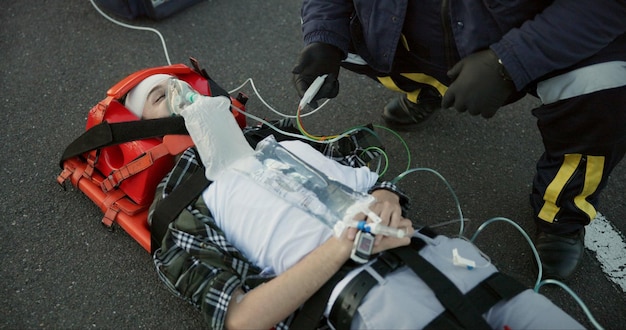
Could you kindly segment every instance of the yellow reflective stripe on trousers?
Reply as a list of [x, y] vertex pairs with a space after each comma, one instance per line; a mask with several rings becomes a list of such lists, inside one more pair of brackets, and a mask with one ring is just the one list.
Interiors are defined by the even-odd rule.
[[[403, 73], [401, 75], [413, 81], [420, 83], [429, 85], [437, 89], [440, 95], [444, 95], [447, 89], [447, 87], [434, 78], [425, 74], [417, 73]], [[377, 77], [380, 83], [388, 89], [394, 91], [405, 93], [407, 94], [407, 98], [412, 102], [415, 103], [417, 102], [417, 98], [421, 90], [419, 88], [413, 91], [406, 91], [399, 88], [392, 78], [388, 76], [382, 77]]]
[[408, 100], [414, 103], [417, 103], [417, 98], [421, 90], [420, 88], [417, 89], [413, 91], [408, 92], [401, 89], [397, 86], [391, 77], [387, 76], [383, 77], [377, 77], [377, 78], [383, 86], [390, 90], [405, 93], [407, 96]]
[[401, 75], [411, 80], [429, 85], [437, 89], [439, 93], [443, 96], [446, 92], [448, 87], [443, 84], [433, 77], [420, 73], [403, 73]]
[[560, 209], [556, 204], [556, 202], [562, 190], [569, 180], [575, 171], [582, 157], [580, 154], [566, 154], [564, 160], [554, 180], [548, 185], [544, 194], [544, 204], [538, 215], [539, 218], [550, 223], [552, 223]]
[[[581, 154], [566, 154], [562, 165], [553, 181], [549, 184], [544, 195], [544, 204], [538, 215], [539, 218], [547, 222], [552, 223], [556, 217], [560, 209], [556, 204], [558, 197], [575, 172], [582, 158]], [[602, 178], [604, 163], [604, 156], [587, 156], [587, 162], [585, 172], [584, 186], [581, 193], [574, 198], [574, 202], [577, 207], [588, 215], [590, 219], [596, 218], [596, 209], [585, 199], [595, 192]]]

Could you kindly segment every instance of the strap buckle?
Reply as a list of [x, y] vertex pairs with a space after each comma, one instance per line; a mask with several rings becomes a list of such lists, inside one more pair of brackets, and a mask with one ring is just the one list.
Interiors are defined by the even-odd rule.
[[395, 255], [391, 253], [384, 252], [379, 255], [377, 259], [385, 264], [386, 264], [386, 266], [390, 268], [390, 272], [394, 271], [395, 270], [404, 265], [404, 263], [400, 258]]

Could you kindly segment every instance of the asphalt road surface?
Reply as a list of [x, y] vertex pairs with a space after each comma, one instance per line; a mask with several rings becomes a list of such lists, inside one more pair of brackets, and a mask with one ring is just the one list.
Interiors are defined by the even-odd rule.
[[[0, 101], [1, 135], [0, 154], [1, 254], [0, 328], [199, 328], [205, 325], [200, 313], [168, 292], [156, 276], [150, 256], [124, 230], [108, 231], [100, 224], [101, 211], [76, 189], [63, 190], [55, 180], [60, 171], [58, 160], [65, 146], [84, 131], [88, 110], [105, 96], [106, 90], [128, 74], [144, 68], [168, 64], [158, 35], [118, 26], [103, 18], [88, 1], [3, 1], [0, 5]], [[533, 229], [528, 197], [536, 159], [542, 154], [541, 140], [530, 111], [536, 100], [528, 98], [501, 110], [490, 120], [443, 110], [426, 125], [412, 132], [398, 134], [407, 144], [410, 155], [396, 135], [378, 128], [391, 161], [384, 178], [392, 178], [409, 168], [430, 168], [442, 174], [458, 197], [463, 216], [469, 219], [463, 234], [470, 238], [482, 222], [495, 217], [509, 218], [531, 234]], [[293, 116], [299, 100], [290, 81], [290, 72], [301, 46], [299, 1], [227, 1], [207, 0], [163, 21], [139, 20], [131, 23], [155, 28], [163, 34], [171, 63], [188, 63], [188, 56], [195, 56], [217, 82], [230, 91], [252, 78], [258, 94], [249, 82], [241, 90], [249, 95], [248, 112], [264, 118], [278, 118], [260, 101], [259, 96], [276, 110]], [[342, 71], [340, 95], [303, 122], [308, 131], [316, 135], [337, 133], [357, 125], [371, 123], [381, 126], [380, 111], [393, 94], [366, 78]], [[567, 284], [582, 300], [598, 323], [607, 329], [623, 329], [626, 325], [626, 295], [619, 281], [623, 281], [624, 263], [607, 268], [595, 251], [587, 250], [583, 264]], [[476, 243], [500, 268], [532, 287], [535, 282], [530, 249], [525, 239], [512, 225], [496, 221], [479, 234]], [[447, 185], [431, 172], [419, 171], [407, 175], [399, 185], [413, 197], [412, 219], [421, 224], [436, 225], [458, 218], [458, 211]], [[600, 209], [620, 239], [626, 231], [626, 167], [621, 163], [612, 176]], [[558, 286], [541, 287], [541, 291], [585, 325], [594, 327], [575, 300]], [[458, 222], [437, 228], [450, 236], [459, 233]], [[618, 258], [626, 252], [617, 248]]]

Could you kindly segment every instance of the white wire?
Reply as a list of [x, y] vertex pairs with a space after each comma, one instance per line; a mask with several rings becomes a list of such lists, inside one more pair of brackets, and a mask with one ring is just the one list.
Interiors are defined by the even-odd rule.
[[[168, 65], [171, 65], [171, 63], [166, 44], [164, 38], [160, 32], [153, 28], [132, 25], [117, 21], [106, 14], [95, 4], [94, 0], [89, 0], [94, 8], [105, 18], [115, 24], [124, 27], [137, 30], [149, 31], [157, 34], [160, 39]], [[357, 131], [354, 129], [342, 134], [335, 138], [323, 141], [314, 140], [305, 136], [286, 132], [279, 129], [266, 121], [259, 118], [237, 108], [232, 107], [244, 115], [259, 121], [267, 125], [276, 131], [288, 136], [305, 139], [311, 141], [321, 143], [332, 143], [348, 135], [352, 132]], [[248, 78], [244, 83], [229, 92], [229, 95], [240, 89], [249, 82], [258, 99], [270, 110], [280, 116], [286, 118], [297, 118], [297, 115], [288, 115], [280, 112], [266, 102], [257, 89], [252, 78]], [[305, 117], [313, 114], [326, 105], [331, 100], [327, 100], [321, 105], [312, 111], [305, 113], [301, 113], [299, 117]]]
[[[121, 22], [114, 19], [109, 16], [100, 9], [93, 0], [89, 0], [94, 8], [105, 18], [115, 24], [124, 27], [137, 30], [149, 31], [157, 34], [160, 39], [168, 65], [171, 65], [171, 63], [164, 38], [160, 32], [153, 28], [132, 25]], [[298, 115], [290, 115], [284, 114], [277, 110], [266, 102], [257, 89], [252, 78], [249, 78], [239, 86], [228, 92], [231, 94], [241, 89], [249, 82], [258, 99], [270, 110], [280, 116], [286, 118], [296, 118]], [[305, 117], [313, 114], [319, 110], [331, 100], [328, 99], [317, 108], [307, 113], [300, 114], [300, 117]]]
[[[352, 129], [337, 136], [337, 137], [323, 141], [319, 141], [302, 135], [288, 132], [281, 130], [268, 122], [236, 107], [232, 106], [232, 108], [238, 111], [248, 117], [256, 120], [265, 124], [274, 130], [288, 136], [306, 140], [323, 144], [330, 144], [358, 130], [358, 128]], [[162, 35], [158, 30], [151, 28], [131, 25], [120, 22], [110, 17], [105, 13], [95, 4], [94, 0], [89, 0], [94, 8], [104, 17], [115, 24], [132, 29], [150, 31], [158, 35], [161, 41], [166, 59], [170, 66], [171, 62], [168, 53], [165, 41]], [[297, 115], [286, 115], [276, 110], [265, 101], [258, 91], [252, 79], [253, 78], [248, 78], [244, 83], [229, 93], [232, 93], [242, 88], [246, 83], [250, 83], [256, 95], [263, 104], [269, 109], [279, 115], [286, 118], [297, 118]], [[304, 117], [313, 114], [323, 107], [330, 100], [326, 100], [321, 106], [310, 112], [300, 115], [300, 117]]]
[[[252, 78], [249, 78], [240, 85], [229, 92], [231, 94], [239, 90], [244, 87], [249, 82], [258, 99], [270, 110], [276, 114], [282, 117], [287, 118], [297, 118], [297, 115], [290, 115], [284, 114], [275, 109], [265, 101], [257, 89]], [[305, 117], [313, 114], [319, 110], [327, 104], [331, 100], [329, 98], [318, 107], [313, 110], [306, 113], [301, 113], [299, 117]]]
[[164, 38], [161, 33], [157, 30], [152, 28], [139, 26], [130, 25], [125, 23], [120, 22], [112, 18], [105, 13], [95, 4], [94, 0], [89, 0], [95, 9], [104, 17], [115, 24], [128, 28], [138, 30], [143, 30], [152, 32], [158, 35], [160, 39], [168, 65], [171, 65], [171, 62], [169, 56]]
[[[322, 144], [328, 144], [333, 143], [339, 140], [344, 137], [348, 136], [354, 132], [357, 132], [361, 130], [365, 130], [372, 131], [365, 127], [359, 127], [353, 128], [342, 133], [331, 139], [323, 140], [318, 140], [308, 137], [304, 135], [283, 131], [267, 121], [249, 113], [231, 104], [231, 108], [246, 116], [250, 118], [258, 121], [266, 125], [276, 131], [287, 136], [310, 141]], [[374, 134], [372, 130], [373, 135]]]

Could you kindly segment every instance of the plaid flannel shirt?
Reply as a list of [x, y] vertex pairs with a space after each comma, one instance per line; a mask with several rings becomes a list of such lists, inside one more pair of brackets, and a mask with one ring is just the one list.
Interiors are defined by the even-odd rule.
[[[245, 291], [251, 290], [254, 283], [260, 283], [271, 278], [260, 275], [261, 270], [250, 263], [243, 254], [226, 239], [223, 232], [216, 224], [204, 202], [201, 197], [186, 208], [169, 226], [161, 247], [154, 253], [154, 261], [158, 275], [172, 293], [190, 303], [202, 312], [206, 322], [212, 329], [224, 329], [228, 305], [236, 288], [241, 287]], [[190, 148], [184, 152], [172, 171], [164, 178], [157, 188], [156, 197], [150, 211], [150, 218], [155, 205], [166, 196], [195, 171], [204, 169], [199, 163], [199, 156], [194, 148]], [[381, 182], [370, 189], [370, 192], [377, 189], [387, 189], [395, 192], [400, 196], [403, 208], [408, 207], [408, 198], [391, 182]], [[274, 329], [288, 329], [293, 318], [292, 314], [290, 317], [276, 325]], [[344, 164], [355, 166], [354, 156], [348, 155], [342, 159], [332, 158]]]

